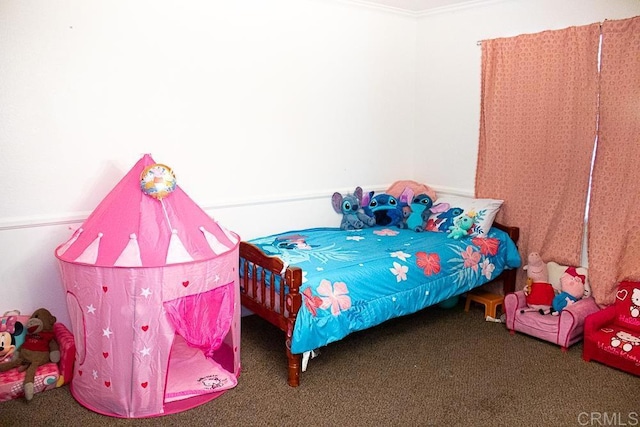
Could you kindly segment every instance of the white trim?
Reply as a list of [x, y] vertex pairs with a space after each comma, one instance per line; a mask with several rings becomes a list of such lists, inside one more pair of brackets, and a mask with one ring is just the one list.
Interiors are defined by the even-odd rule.
[[417, 12], [406, 9], [385, 5], [376, 2], [364, 0], [328, 0], [334, 2], [335, 2], [373, 9], [380, 10], [386, 12], [404, 15], [412, 17], [417, 17]]
[[421, 11], [415, 13], [415, 16], [420, 17], [428, 16], [458, 11], [466, 9], [475, 8], [505, 2], [511, 0], [472, 0], [454, 5], [440, 7]]
[[[295, 193], [284, 195], [272, 195], [259, 198], [227, 200], [219, 203], [211, 204], [201, 207], [206, 212], [234, 208], [246, 208], [258, 205], [262, 205], [303, 202], [311, 200], [330, 199], [333, 193], [337, 191], [343, 193], [353, 192], [354, 188], [343, 188], [339, 189], [305, 193]], [[92, 212], [78, 212], [69, 214], [16, 217], [4, 219], [0, 219], [0, 231], [40, 227], [75, 224], [80, 224], [86, 220]], [[453, 187], [435, 186], [430, 186], [437, 192], [451, 195], [466, 196], [473, 196], [473, 192], [468, 190]], [[378, 185], [360, 186], [367, 191], [382, 192], [391, 185]]]
[[414, 17], [419, 17], [428, 16], [457, 11], [472, 8], [510, 1], [511, 0], [471, 0], [453, 5], [437, 7], [435, 8], [420, 10], [413, 10], [397, 7], [381, 4], [377, 2], [368, 0], [330, 0], [333, 1], [363, 7]]

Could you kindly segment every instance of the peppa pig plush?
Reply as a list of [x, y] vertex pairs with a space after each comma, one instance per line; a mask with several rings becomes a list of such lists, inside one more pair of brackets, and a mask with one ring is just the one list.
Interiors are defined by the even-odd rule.
[[578, 301], [584, 296], [585, 290], [585, 284], [586, 276], [578, 273], [575, 267], [568, 267], [565, 272], [560, 278], [561, 289], [562, 291], [554, 297], [552, 304], [551, 313], [553, 315], [558, 315], [565, 307]]
[[522, 313], [532, 311], [537, 311], [543, 314], [550, 311], [555, 294], [554, 288], [549, 282], [549, 277], [547, 265], [542, 259], [538, 252], [531, 252], [528, 256], [528, 264], [522, 268], [527, 272], [527, 284], [524, 290], [527, 306], [519, 311]]

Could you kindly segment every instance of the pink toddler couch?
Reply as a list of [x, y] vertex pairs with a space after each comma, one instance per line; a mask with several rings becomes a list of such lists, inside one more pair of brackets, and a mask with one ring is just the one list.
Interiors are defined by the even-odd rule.
[[506, 326], [512, 335], [517, 331], [558, 345], [565, 351], [573, 344], [582, 340], [583, 336], [585, 318], [600, 309], [592, 297], [584, 298], [564, 308], [557, 316], [549, 314], [543, 315], [535, 311], [521, 313], [521, 310], [528, 308], [523, 290], [505, 295], [504, 306], [506, 318]]
[[[44, 365], [38, 367], [34, 380], [34, 393], [40, 392], [58, 387], [70, 382], [73, 375], [73, 368], [76, 350], [73, 335], [63, 323], [56, 323], [54, 326], [55, 337], [59, 345], [61, 358], [58, 363], [50, 362]], [[24, 393], [23, 383], [25, 376], [25, 372], [19, 372], [18, 367], [4, 372], [0, 372], [0, 402], [23, 397]], [[27, 320], [29, 316], [19, 316]]]

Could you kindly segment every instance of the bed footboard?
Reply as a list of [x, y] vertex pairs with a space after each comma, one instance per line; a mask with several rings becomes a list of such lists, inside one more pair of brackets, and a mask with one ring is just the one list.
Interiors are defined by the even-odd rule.
[[252, 243], [240, 241], [240, 285], [241, 303], [246, 308], [277, 327], [286, 334], [285, 344], [288, 363], [288, 384], [293, 387], [299, 386], [301, 367], [301, 355], [291, 353], [291, 341], [295, 322], [298, 311], [302, 303], [302, 296], [298, 290], [302, 282], [302, 270], [297, 267], [287, 267], [279, 258], [268, 256]]

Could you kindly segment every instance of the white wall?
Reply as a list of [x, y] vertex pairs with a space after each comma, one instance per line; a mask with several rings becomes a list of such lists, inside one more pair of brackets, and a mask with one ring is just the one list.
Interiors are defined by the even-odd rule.
[[49, 307], [64, 323], [70, 324], [53, 249], [63, 242], [144, 152], [174, 169], [180, 186], [216, 219], [246, 239], [286, 229], [338, 224], [340, 217], [330, 209], [330, 194], [360, 185], [367, 189], [382, 189], [395, 180], [411, 178], [457, 193], [473, 193], [479, 110], [480, 39], [507, 36], [640, 14], [638, 0], [472, 1], [467, 6], [418, 15], [342, 0], [250, 0], [236, 1], [120, 0], [100, 1], [0, 0], [0, 169], [4, 181], [0, 187], [0, 313], [15, 308], [27, 313], [41, 306]]
[[455, 8], [422, 14], [418, 19], [416, 139], [413, 151], [415, 159], [421, 159], [415, 166], [415, 180], [454, 191], [464, 191], [473, 192], [475, 182], [480, 106], [481, 48], [477, 42], [482, 40], [590, 24], [608, 19], [620, 19], [640, 15], [640, 0], [488, 0], [471, 2]]
[[245, 239], [287, 228], [339, 224], [340, 217], [331, 209], [330, 194], [360, 185], [367, 189], [384, 188], [393, 180], [410, 175], [410, 163], [402, 149], [414, 140], [416, 16], [334, 0], [276, 0], [210, 1], [186, 0], [32, 1], [0, 0], [0, 170], [2, 174], [0, 213], [0, 313], [15, 308], [28, 313], [43, 305], [68, 324], [65, 300], [53, 252], [145, 152], [174, 169], [180, 187], [210, 214]]

